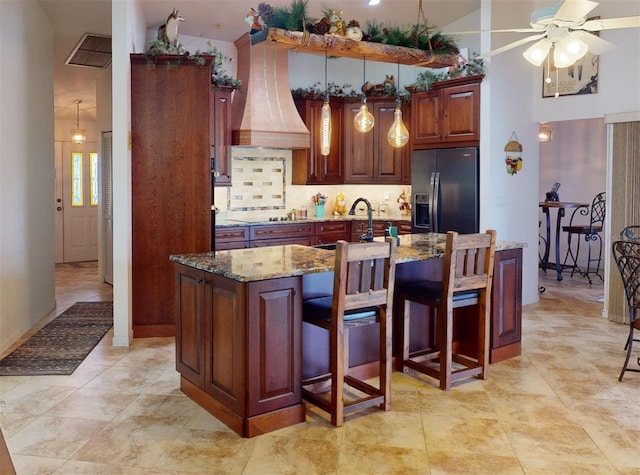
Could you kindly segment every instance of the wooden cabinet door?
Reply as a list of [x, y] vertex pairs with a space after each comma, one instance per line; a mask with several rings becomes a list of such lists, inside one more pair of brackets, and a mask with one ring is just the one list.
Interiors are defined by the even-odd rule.
[[[403, 179], [402, 171], [402, 167], [405, 154], [410, 147], [407, 145], [401, 148], [395, 148], [390, 145], [387, 139], [387, 134], [393, 123], [396, 105], [395, 99], [392, 101], [383, 101], [373, 103], [373, 111], [376, 123], [374, 129], [374, 143], [375, 149], [373, 154], [374, 160], [374, 176], [373, 181], [376, 183], [388, 183], [401, 184]], [[406, 118], [402, 117], [406, 127]]]
[[494, 363], [520, 354], [521, 350], [522, 294], [522, 249], [497, 251], [495, 256], [491, 306], [491, 326], [490, 361]]
[[330, 102], [331, 112], [331, 143], [329, 155], [325, 156], [321, 155], [321, 115], [323, 104], [323, 100], [299, 99], [295, 101], [299, 114], [310, 132], [311, 142], [310, 149], [293, 150], [293, 169], [292, 184], [339, 184], [344, 182], [343, 147], [344, 125], [344, 116], [342, 103], [336, 102]]
[[412, 95], [411, 108], [411, 126], [410, 131], [412, 144], [415, 145], [438, 143], [442, 141], [443, 131], [441, 120], [443, 107], [442, 103], [443, 99], [441, 90], [438, 89], [429, 91], [417, 93]]
[[301, 278], [291, 277], [248, 283], [247, 338], [246, 356], [247, 360], [247, 417], [300, 403], [301, 399], [302, 357], [301, 337], [302, 321], [301, 309], [302, 305]]
[[339, 240], [351, 241], [351, 222], [347, 221], [327, 221], [325, 222], [316, 223], [316, 244], [331, 244], [335, 243]]
[[131, 79], [132, 271], [132, 312], [134, 337], [163, 336], [175, 336], [176, 317], [174, 268], [168, 257], [173, 254], [207, 252], [211, 245], [211, 207], [210, 116], [211, 72], [210, 56], [203, 66], [187, 60], [177, 64], [175, 56], [154, 57], [155, 68], [148, 67], [146, 54], [133, 54], [131, 58]]
[[476, 83], [449, 87], [442, 89], [443, 97], [443, 137], [446, 142], [460, 142], [479, 141], [480, 99], [480, 85]]
[[[344, 103], [344, 122], [345, 126], [344, 151], [345, 183], [372, 183], [374, 179], [374, 132], [380, 125], [376, 123], [373, 130], [365, 133], [358, 132], [353, 125], [353, 121], [355, 117], [360, 110], [360, 103]], [[372, 111], [373, 104], [369, 103], [369, 109]]]
[[216, 173], [215, 184], [227, 186], [231, 185], [231, 138], [232, 134], [231, 125], [231, 113], [232, 91], [229, 87], [212, 90], [211, 97], [211, 140], [213, 167]]
[[244, 403], [245, 383], [245, 327], [246, 284], [230, 280], [223, 277], [205, 273], [206, 284], [210, 297], [205, 320], [205, 330], [204, 339], [206, 347], [204, 390], [215, 399], [241, 416], [245, 415]]
[[207, 290], [204, 286], [204, 272], [184, 265], [175, 264], [175, 273], [177, 285], [176, 293], [177, 297], [176, 362], [176, 370], [184, 377], [200, 388], [204, 385], [205, 350], [204, 333], [205, 329], [204, 320], [207, 310]]

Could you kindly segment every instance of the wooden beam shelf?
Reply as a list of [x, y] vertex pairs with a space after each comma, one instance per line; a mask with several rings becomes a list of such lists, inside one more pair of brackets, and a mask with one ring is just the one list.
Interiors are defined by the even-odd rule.
[[456, 54], [435, 55], [431, 52], [415, 48], [411, 48], [364, 41], [355, 41], [338, 36], [310, 34], [303, 32], [286, 30], [278, 28], [269, 28], [268, 30], [252, 35], [251, 39], [252, 45], [266, 40], [272, 47], [314, 54], [327, 54], [334, 56], [358, 59], [366, 58], [367, 60], [432, 68], [441, 68], [457, 65], [458, 59]]

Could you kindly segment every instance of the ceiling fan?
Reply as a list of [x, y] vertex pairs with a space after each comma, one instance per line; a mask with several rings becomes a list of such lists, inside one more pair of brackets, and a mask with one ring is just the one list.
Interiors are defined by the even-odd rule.
[[531, 15], [531, 28], [495, 30], [489, 30], [493, 32], [503, 32], [534, 33], [534, 34], [479, 56], [480, 59], [496, 55], [512, 49], [536, 41], [523, 54], [526, 60], [536, 66], [541, 65], [552, 50], [554, 67], [563, 68], [570, 66], [580, 59], [589, 51], [598, 55], [611, 50], [615, 45], [593, 34], [603, 30], [640, 27], [640, 16], [636, 16], [604, 19], [587, 19], [587, 15], [598, 6], [598, 2], [587, 0], [556, 0], [552, 6], [536, 10]]

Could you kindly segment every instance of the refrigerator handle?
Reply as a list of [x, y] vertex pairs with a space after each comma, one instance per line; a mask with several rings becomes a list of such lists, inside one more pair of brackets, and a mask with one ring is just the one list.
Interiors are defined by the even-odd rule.
[[431, 192], [429, 198], [429, 218], [430, 222], [431, 232], [440, 232], [438, 219], [439, 215], [439, 202], [440, 172], [433, 172], [431, 176], [430, 185]]

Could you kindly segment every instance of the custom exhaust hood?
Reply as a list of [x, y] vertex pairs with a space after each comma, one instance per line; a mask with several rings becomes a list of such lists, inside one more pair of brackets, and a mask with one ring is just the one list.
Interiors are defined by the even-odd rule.
[[271, 47], [265, 42], [252, 45], [249, 32], [234, 42], [237, 48], [237, 75], [242, 85], [240, 90], [236, 91], [232, 107], [233, 124], [232, 129], [232, 144], [240, 146], [262, 147], [284, 149], [297, 149], [310, 148], [310, 133], [300, 117], [291, 95], [288, 76], [288, 50]]

